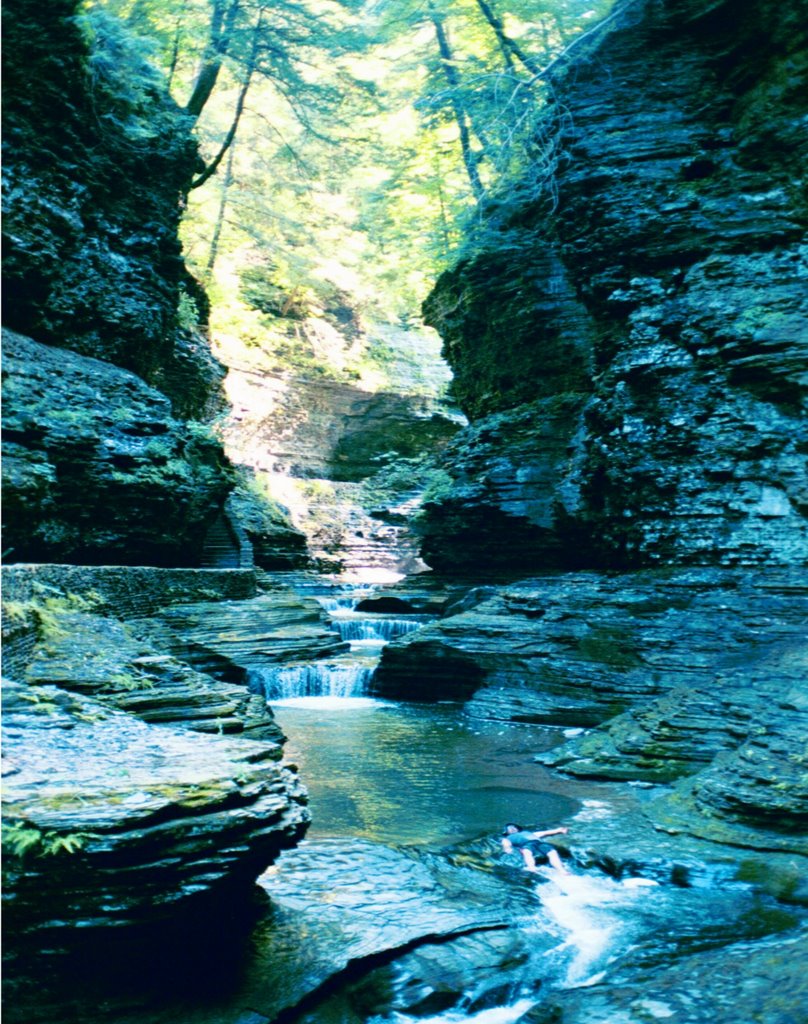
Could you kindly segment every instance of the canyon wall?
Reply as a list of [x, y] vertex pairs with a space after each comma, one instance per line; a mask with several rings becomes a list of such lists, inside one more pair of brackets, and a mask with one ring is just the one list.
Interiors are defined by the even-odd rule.
[[181, 413], [207, 402], [212, 381], [221, 375], [203, 346], [183, 330], [177, 314], [180, 293], [186, 290], [205, 309], [204, 297], [185, 270], [178, 234], [183, 202], [199, 159], [189, 120], [168, 96], [160, 74], [148, 64], [116, 20], [97, 11], [88, 17], [76, 0], [59, 0], [45, 5], [19, 0], [3, 9], [4, 127], [3, 272], [4, 324], [43, 343], [64, 347], [127, 368], [162, 390], [171, 391]]
[[[3, 323], [3, 401], [4, 559], [16, 561], [165, 565], [241, 564], [232, 514], [221, 509], [236, 480], [219, 442], [199, 422], [224, 409], [223, 369], [212, 355], [203, 329], [208, 307], [207, 297], [185, 268], [178, 234], [185, 198], [199, 162], [192, 121], [169, 97], [160, 73], [146, 62], [135, 38], [99, 7], [85, 13], [76, 0], [43, 5], [17, 0], [4, 8]], [[305, 558], [303, 535], [276, 522], [263, 530], [253, 514], [247, 531], [259, 545], [259, 563], [298, 564]]]
[[805, 232], [808, 215], [803, 178], [806, 161], [806, 4], [741, 4], [707, 0], [630, 3], [550, 72], [550, 104], [542, 124], [547, 154], [534, 200], [506, 211], [482, 242], [482, 251], [444, 274], [425, 305], [426, 319], [440, 330], [455, 376], [454, 393], [473, 423], [452, 445], [443, 464], [456, 481], [448, 494], [427, 508], [422, 553], [429, 564], [444, 571], [522, 572], [551, 567], [621, 568], [670, 564], [758, 565], [803, 563], [808, 553], [805, 398], [808, 345]]
[[[444, 274], [426, 303], [427, 318], [440, 329], [455, 375], [455, 394], [472, 422], [448, 447], [443, 463], [454, 483], [424, 511], [424, 558], [454, 582], [471, 573], [490, 578], [439, 620], [386, 646], [372, 687], [383, 698], [463, 701], [468, 715], [565, 727], [567, 742], [536, 758], [568, 775], [660, 786], [642, 809], [663, 858], [672, 832], [725, 845], [721, 856], [741, 863], [754, 850], [779, 851], [786, 859], [754, 870], [784, 899], [808, 899], [805, 816], [807, 498], [805, 394], [808, 358], [804, 172], [807, 140], [798, 130], [808, 111], [808, 10], [805, 3], [730, 4], [721, 0], [644, 0], [626, 4], [555, 66], [544, 130], [549, 149], [544, 190], [488, 231], [485, 250]], [[639, 833], [628, 829], [624, 846], [635, 849]]]

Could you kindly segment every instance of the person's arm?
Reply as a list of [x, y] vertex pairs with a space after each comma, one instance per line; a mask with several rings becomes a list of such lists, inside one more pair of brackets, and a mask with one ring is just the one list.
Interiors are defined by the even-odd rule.
[[567, 834], [569, 830], [567, 827], [560, 827], [555, 829], [542, 831], [534, 833], [534, 836], [539, 839], [558, 834]]
[[514, 848], [510, 840], [506, 838], [502, 838], [502, 845], [503, 851], [507, 854], [512, 853]]

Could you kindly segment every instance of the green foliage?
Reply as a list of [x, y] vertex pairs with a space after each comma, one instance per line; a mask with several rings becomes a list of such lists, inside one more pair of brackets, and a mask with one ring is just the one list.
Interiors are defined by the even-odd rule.
[[290, 529], [292, 525], [288, 513], [283, 506], [269, 495], [266, 480], [258, 476], [251, 470], [243, 466], [237, 468], [237, 483], [228, 500], [228, 504], [238, 520], [247, 532], [259, 535], [270, 533], [279, 529]]
[[166, 141], [180, 129], [176, 115], [169, 102], [164, 78], [153, 62], [155, 47], [150, 39], [133, 35], [118, 19], [97, 6], [91, 6], [77, 20], [90, 46], [89, 74], [96, 101], [98, 126], [102, 133], [114, 132], [117, 144], [126, 144], [134, 148], [159, 138]]
[[179, 327], [184, 330], [191, 330], [198, 328], [200, 318], [199, 309], [197, 304], [193, 297], [183, 290], [180, 294], [177, 309], [177, 322]]
[[102, 600], [101, 596], [91, 591], [85, 596], [69, 592], [63, 592], [51, 586], [36, 581], [31, 585], [35, 596], [26, 601], [3, 601], [3, 614], [13, 622], [21, 623], [29, 621], [35, 626], [39, 639], [45, 642], [66, 636], [70, 632], [66, 617], [77, 612], [91, 612]]
[[5, 854], [11, 857], [22, 859], [29, 855], [36, 857], [56, 856], [60, 854], [74, 854], [83, 848], [88, 834], [79, 832], [63, 834], [52, 830], [42, 831], [22, 821], [18, 821], [11, 823], [2, 823], [2, 845]]
[[423, 500], [428, 500], [426, 495], [434, 495], [449, 487], [452, 481], [448, 474], [436, 464], [434, 454], [408, 459], [393, 455], [377, 473], [361, 482], [359, 489], [359, 499], [364, 508], [369, 511], [398, 503], [408, 497], [423, 493]]
[[[208, 284], [213, 301], [211, 327], [224, 355], [241, 359], [245, 347], [268, 368], [354, 379], [362, 374], [361, 359], [384, 363], [380, 352], [331, 360], [318, 343], [318, 333], [352, 328], [330, 317], [329, 306], [336, 294], [363, 319], [391, 322], [417, 313], [436, 276], [454, 260], [472, 230], [476, 247], [484, 246], [487, 230], [501, 230], [521, 201], [553, 196], [557, 152], [552, 127], [541, 119], [549, 96], [543, 70], [608, 14], [613, 0], [381, 0], [371, 4], [325, 0], [234, 5], [226, 0], [102, 0], [142, 38], [134, 49], [107, 41], [103, 51], [131, 61], [151, 47], [152, 59], [164, 70], [180, 105], [199, 83], [199, 69], [211, 61], [212, 32], [220, 28], [215, 87], [195, 126], [206, 161], [222, 157], [222, 145], [230, 146], [216, 174], [190, 196], [183, 229], [186, 257], [197, 276]], [[189, 298], [181, 297], [178, 323], [191, 328], [198, 318]], [[128, 118], [136, 118], [144, 98], [134, 95], [119, 101]], [[467, 173], [469, 159], [477, 168], [482, 192], [472, 189]], [[238, 106], [246, 85], [250, 102]]]
[[155, 684], [155, 680], [143, 672], [131, 672], [123, 671], [109, 675], [107, 682], [107, 688], [114, 690], [124, 690], [129, 692], [152, 689]]

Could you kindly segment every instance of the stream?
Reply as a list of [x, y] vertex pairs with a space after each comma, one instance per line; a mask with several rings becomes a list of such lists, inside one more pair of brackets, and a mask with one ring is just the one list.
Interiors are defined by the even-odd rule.
[[[251, 921], [217, 935], [203, 922], [204, 945], [177, 957], [143, 982], [139, 995], [149, 1006], [116, 1011], [115, 1024], [510, 1024], [523, 1019], [552, 1020], [552, 993], [619, 980], [686, 955], [793, 927], [794, 917], [746, 886], [703, 874], [686, 888], [649, 877], [616, 878], [568, 861], [565, 874], [546, 867], [529, 875], [517, 854], [504, 854], [499, 837], [506, 821], [547, 829], [564, 823], [573, 839], [577, 827], [595, 819], [617, 836], [625, 835], [625, 818], [655, 796], [651, 788], [560, 778], [535, 762], [534, 755], [562, 741], [564, 729], [488, 721], [464, 716], [459, 704], [399, 704], [368, 697], [367, 686], [384, 643], [427, 622], [429, 617], [359, 614], [353, 609], [369, 591], [358, 587], [339, 592], [325, 586], [314, 592], [351, 650], [321, 661], [252, 670], [250, 689], [265, 693], [287, 738], [285, 753], [309, 791], [313, 822], [304, 841], [283, 855], [259, 878]], [[78, 1018], [88, 1024], [110, 1019], [84, 1010]]]
[[[552, 990], [591, 985], [620, 971], [664, 963], [682, 954], [789, 926], [794, 922], [740, 885], [713, 886], [707, 877], [699, 887], [660, 886], [652, 877], [615, 879], [595, 870], [560, 873], [546, 867], [533, 877], [524, 871], [519, 856], [503, 854], [498, 837], [504, 823], [512, 820], [544, 829], [599, 818], [620, 833], [622, 816], [654, 795], [645, 788], [560, 779], [534, 762], [534, 755], [561, 742], [563, 730], [466, 718], [456, 704], [401, 704], [369, 698], [364, 692], [384, 643], [421, 625], [429, 616], [361, 615], [352, 609], [367, 593], [360, 590], [317, 597], [352, 650], [348, 654], [314, 664], [253, 673], [250, 685], [265, 692], [287, 737], [286, 758], [297, 764], [309, 790], [313, 822], [304, 843], [286, 854], [258, 881], [276, 905], [304, 916], [310, 957], [337, 941], [346, 944], [346, 970], [300, 1013], [283, 1016], [294, 1024], [507, 1024], [520, 1019]], [[461, 921], [445, 920], [448, 902]]]

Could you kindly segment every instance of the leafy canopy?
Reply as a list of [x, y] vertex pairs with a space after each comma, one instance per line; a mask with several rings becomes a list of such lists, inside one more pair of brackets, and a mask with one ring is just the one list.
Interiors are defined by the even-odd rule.
[[[291, 337], [289, 320], [328, 316], [328, 310], [348, 306], [371, 319], [405, 319], [415, 314], [436, 275], [454, 258], [472, 227], [500, 217], [518, 190], [535, 196], [552, 189], [553, 152], [536, 126], [548, 89], [543, 70], [608, 15], [611, 0], [136, 0], [95, 0], [90, 11], [116, 15], [147, 47], [175, 99], [193, 121], [208, 175], [201, 173], [189, 197], [185, 225], [186, 254], [193, 271], [208, 283], [214, 302], [213, 327], [241, 345], [273, 346], [272, 335]], [[254, 305], [256, 280], [264, 279], [264, 298]]]

